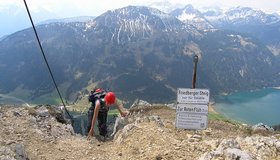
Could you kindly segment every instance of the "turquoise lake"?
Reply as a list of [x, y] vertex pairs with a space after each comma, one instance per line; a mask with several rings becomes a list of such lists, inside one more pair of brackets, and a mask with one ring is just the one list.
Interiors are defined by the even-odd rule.
[[243, 122], [252, 125], [256, 124], [261, 122], [268, 125], [275, 125], [280, 124], [280, 89], [268, 88], [262, 90], [243, 92], [237, 92], [229, 95], [217, 96], [215, 98], [215, 102], [214, 109], [228, 118]]

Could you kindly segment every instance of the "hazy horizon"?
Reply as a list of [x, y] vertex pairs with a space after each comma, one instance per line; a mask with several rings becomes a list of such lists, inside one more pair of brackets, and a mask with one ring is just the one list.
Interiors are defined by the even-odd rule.
[[[109, 10], [124, 7], [130, 5], [143, 5], [148, 6], [153, 3], [160, 2], [168, 2], [174, 5], [177, 4], [182, 4], [182, 7], [188, 4], [191, 4], [197, 8], [207, 7], [212, 6], [216, 6], [228, 9], [228, 8], [240, 6], [245, 7], [250, 7], [256, 9], [261, 10], [272, 13], [275, 12], [280, 12], [280, 10], [278, 6], [278, 2], [274, 0], [269, 1], [265, 0], [252, 1], [250, 0], [245, 1], [243, 0], [229, 0], [225, 1], [211, 0], [168, 0], [125, 0], [113, 1], [113, 2], [106, 0], [101, 1], [83, 0], [76, 1], [72, 0], [62, 0], [58, 1], [52, 0], [26, 0], [27, 3], [31, 11], [36, 13], [43, 9], [56, 15], [63, 15], [59, 18], [73, 17], [78, 16], [97, 16]], [[0, 11], [9, 8], [10, 5], [15, 5], [21, 8], [25, 9], [24, 6], [23, 0], [0, 0]]]
[[[256, 1], [246, 0], [248, 1], [240, 0], [229, 0], [225, 1], [211, 0], [174, 0], [170, 1], [166, 0], [123, 0], [113, 1], [105, 0], [101, 1], [83, 0], [76, 1], [74, 0], [62, 0], [58, 1], [54, 0], [26, 0], [30, 10], [33, 17], [34, 23], [38, 24], [39, 23], [47, 20], [54, 19], [60, 19], [72, 17], [87, 16], [98, 16], [107, 11], [123, 7], [130, 5], [141, 5], [148, 6], [153, 3], [160, 2], [165, 2], [170, 3], [175, 6], [183, 7], [188, 4], [192, 4], [195, 8], [212, 7], [219, 7], [225, 9], [241, 6], [244, 7], [249, 7], [260, 10], [265, 11], [268, 13], [272, 13], [276, 12], [280, 15], [280, 10], [277, 4], [277, 1], [273, 0], [267, 2], [267, 0], [260, 0]], [[7, 35], [17, 31], [31, 26], [25, 8], [23, 0], [0, 0], [0, 18], [1, 22], [6, 22], [0, 26], [0, 38], [5, 35]]]

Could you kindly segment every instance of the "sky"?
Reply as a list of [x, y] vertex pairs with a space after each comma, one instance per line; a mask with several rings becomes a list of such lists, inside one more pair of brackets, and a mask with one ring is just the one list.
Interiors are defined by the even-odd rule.
[[[177, 4], [182, 4], [179, 6], [183, 7], [188, 4], [192, 4], [196, 8], [200, 8], [204, 6], [217, 6], [224, 9], [240, 6], [245, 6], [250, 7], [256, 9], [265, 11], [269, 13], [278, 12], [280, 15], [280, 0], [26, 0], [27, 3], [32, 15], [34, 23], [38, 24], [49, 19], [56, 19], [72, 17], [83, 16], [98, 16], [107, 11], [123, 7], [130, 5], [144, 5], [148, 6], [153, 3], [158, 2], [168, 2], [168, 1], [174, 5]], [[30, 27], [31, 25], [26, 12], [23, 0], [0, 0], [0, 38], [13, 33], [22, 29]]]
[[[83, 16], [97, 16], [109, 10], [115, 9], [129, 5], [147, 5], [154, 2], [163, 1], [168, 1], [166, 0], [26, 0], [27, 4], [28, 4], [31, 11], [35, 12], [41, 10], [42, 8], [48, 11], [53, 13], [59, 17], [64, 18], [64, 17]], [[280, 11], [280, 0], [169, 0], [169, 2], [174, 4], [179, 3], [184, 5], [188, 4], [192, 4], [196, 7], [201, 6], [221, 6], [227, 8], [238, 6], [246, 6], [251, 7], [257, 9], [265, 10], [269, 12], [275, 12]], [[23, 0], [0, 0], [0, 7], [7, 6], [11, 4], [24, 8]]]

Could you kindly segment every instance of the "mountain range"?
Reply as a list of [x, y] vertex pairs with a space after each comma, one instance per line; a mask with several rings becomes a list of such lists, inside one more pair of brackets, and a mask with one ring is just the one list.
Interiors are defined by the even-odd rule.
[[238, 7], [225, 12], [222, 16], [221, 14], [221, 18], [212, 21], [212, 22], [217, 28], [227, 30], [232, 30], [252, 35], [258, 39], [268, 47], [273, 54], [278, 55], [279, 55], [280, 51], [280, 42], [278, 37], [280, 36], [280, 18], [276, 16], [273, 14], [267, 14], [261, 11], [254, 10], [250, 8], [246, 7]]
[[90, 20], [96, 18], [93, 16], [80, 16], [76, 17], [72, 17], [59, 19], [51, 19], [38, 23], [38, 25], [44, 24], [57, 23], [64, 23], [79, 22], [86, 22]]
[[[224, 13], [216, 14], [209, 12], [200, 12], [189, 5], [184, 8], [167, 13], [154, 8], [139, 6], [130, 6], [106, 12], [95, 18], [85, 22], [60, 22], [38, 25], [37, 30], [43, 47], [55, 77], [65, 99], [69, 101], [74, 101], [79, 97], [87, 93], [89, 88], [95, 85], [115, 91], [119, 98], [130, 101], [139, 98], [153, 102], [168, 102], [176, 100], [176, 88], [190, 88], [192, 83], [193, 55], [199, 55], [197, 84], [197, 88], [209, 88], [212, 95], [242, 90], [248, 90], [266, 87], [279, 86], [280, 79], [278, 41], [276, 37], [268, 40], [270, 38], [259, 31], [264, 28], [265, 33], [269, 31], [276, 35], [280, 32], [276, 30], [279, 23], [272, 15], [258, 14], [246, 8], [238, 8]], [[0, 79], [0, 93], [14, 95], [31, 102], [41, 103], [51, 95], [55, 95], [54, 88], [41, 54], [32, 29], [28, 28], [5, 37], [0, 42], [0, 72], [4, 75]], [[248, 20], [255, 22], [253, 26], [260, 22], [260, 28], [247, 30], [243, 29], [251, 25]], [[254, 13], [254, 19], [244, 13]], [[189, 13], [193, 18], [184, 19]], [[236, 15], [241, 16], [236, 19]], [[258, 33], [249, 33], [254, 31]], [[241, 17], [245, 15], [245, 19]]]

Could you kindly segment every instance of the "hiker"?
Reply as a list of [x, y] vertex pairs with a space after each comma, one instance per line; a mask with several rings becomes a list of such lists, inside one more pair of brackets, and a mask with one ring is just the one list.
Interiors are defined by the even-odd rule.
[[107, 134], [107, 117], [109, 109], [109, 107], [116, 105], [118, 110], [123, 118], [124, 117], [125, 117], [127, 113], [123, 111], [122, 112], [123, 107], [122, 103], [117, 100], [115, 94], [112, 92], [106, 92], [102, 89], [96, 89], [89, 98], [89, 101], [92, 102], [92, 106], [90, 108], [88, 112], [88, 137], [86, 138], [90, 139], [90, 137], [95, 135], [94, 132], [94, 126], [97, 119], [98, 121], [98, 123], [99, 135], [103, 136], [105, 138]]

